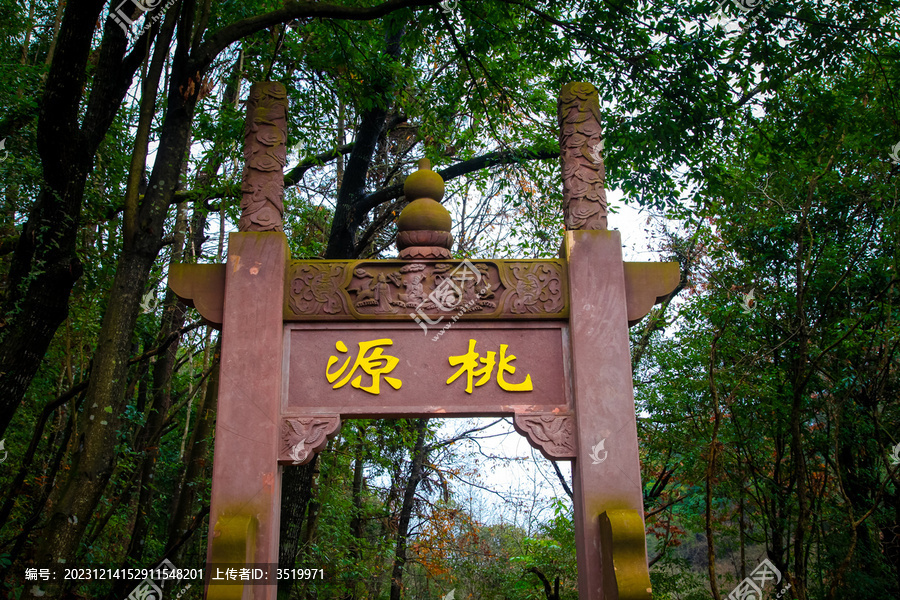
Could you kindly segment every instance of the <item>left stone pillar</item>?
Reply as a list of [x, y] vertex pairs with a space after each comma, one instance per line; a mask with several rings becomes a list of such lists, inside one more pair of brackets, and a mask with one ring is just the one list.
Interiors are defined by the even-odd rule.
[[[280, 232], [230, 233], [226, 269], [219, 394], [211, 497], [208, 563], [213, 567], [218, 563], [264, 563], [272, 569], [278, 561], [278, 541], [281, 488], [281, 467], [277, 465], [282, 380], [283, 316], [284, 277], [289, 254], [286, 237]], [[207, 599], [275, 599], [276, 585], [241, 586], [233, 583], [207, 586]]]
[[274, 584], [243, 585], [232, 582], [217, 585], [211, 578], [216, 564], [257, 565], [270, 571], [277, 568], [281, 488], [281, 467], [277, 466], [281, 408], [284, 280], [290, 254], [283, 230], [283, 169], [286, 158], [286, 89], [279, 83], [265, 82], [252, 85], [247, 104], [241, 210], [238, 233], [230, 233], [225, 271], [220, 379], [211, 500], [206, 599], [275, 600], [277, 588]]

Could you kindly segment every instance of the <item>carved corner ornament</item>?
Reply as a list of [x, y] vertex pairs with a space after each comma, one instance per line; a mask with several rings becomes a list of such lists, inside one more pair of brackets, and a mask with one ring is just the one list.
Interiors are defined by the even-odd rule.
[[647, 560], [644, 521], [639, 511], [632, 509], [606, 510], [599, 515], [601, 561], [602, 565], [604, 597], [615, 598], [622, 600], [651, 600], [652, 594]]
[[310, 461], [314, 455], [324, 449], [327, 443], [337, 432], [341, 425], [340, 417], [336, 415], [308, 417], [285, 417], [282, 422], [281, 441], [278, 460], [279, 464], [291, 464], [295, 465], [304, 464]]
[[588, 83], [577, 82], [563, 85], [558, 101], [559, 135], [563, 184], [563, 206], [566, 229], [607, 230], [607, 203], [605, 187], [605, 169], [602, 157], [603, 147], [602, 130], [600, 122], [598, 93], [595, 87]]
[[276, 82], [253, 83], [247, 103], [247, 113], [244, 131], [244, 154], [245, 162], [242, 185], [241, 216], [239, 222], [239, 231], [283, 231], [283, 169], [286, 162], [286, 131], [287, 97], [285, 86]]
[[514, 428], [527, 439], [532, 446], [540, 450], [545, 457], [551, 460], [566, 460], [575, 458], [576, 454], [575, 441], [575, 416], [567, 414], [547, 413], [516, 413], [514, 417]]

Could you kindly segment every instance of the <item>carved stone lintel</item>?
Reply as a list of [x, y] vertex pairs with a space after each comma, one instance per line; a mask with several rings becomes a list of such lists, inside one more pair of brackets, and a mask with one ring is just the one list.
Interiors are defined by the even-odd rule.
[[600, 122], [598, 93], [592, 84], [579, 82], [566, 84], [561, 91], [558, 102], [559, 135], [563, 181], [563, 206], [566, 230], [588, 229], [607, 229], [607, 204], [605, 186], [605, 170], [602, 157], [602, 130]]
[[568, 306], [565, 262], [561, 260], [419, 261], [313, 261], [292, 261], [288, 269], [284, 320], [348, 320], [391, 319], [409, 321], [416, 319], [450, 317], [469, 319], [511, 318], [516, 319], [550, 318], [561, 319], [568, 317]]
[[340, 428], [341, 423], [339, 415], [331, 416], [305, 417], [287, 417], [283, 419], [281, 441], [278, 462], [282, 464], [304, 464], [310, 461], [316, 453], [320, 452], [326, 445], [328, 440], [334, 436]]
[[286, 118], [287, 100], [285, 86], [276, 82], [253, 83], [249, 95], [244, 132], [244, 150], [245, 164], [243, 174], [241, 212], [238, 231], [283, 231], [283, 170], [286, 160]]
[[572, 459], [576, 457], [575, 438], [575, 416], [568, 414], [546, 413], [516, 413], [514, 417], [514, 427], [522, 435], [526, 437], [531, 445], [541, 451], [544, 456], [551, 460]]

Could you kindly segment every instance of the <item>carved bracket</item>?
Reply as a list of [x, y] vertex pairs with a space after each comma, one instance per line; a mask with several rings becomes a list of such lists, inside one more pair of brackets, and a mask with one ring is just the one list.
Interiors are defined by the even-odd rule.
[[629, 327], [635, 325], [652, 309], [653, 305], [663, 302], [677, 287], [681, 279], [680, 264], [675, 262], [659, 263], [640, 263], [624, 262], [624, 269], [627, 306], [627, 316]]
[[196, 308], [202, 317], [216, 329], [220, 329], [223, 321], [225, 278], [225, 264], [176, 264], [171, 266], [168, 279], [168, 285], [179, 298], [188, 306]]
[[306, 417], [285, 417], [282, 423], [281, 442], [278, 461], [281, 464], [292, 464], [296, 465], [308, 463], [315, 454], [323, 450], [328, 440], [335, 436], [341, 425], [340, 416], [332, 416]]
[[514, 417], [514, 428], [522, 435], [526, 437], [531, 445], [540, 450], [545, 457], [551, 460], [572, 459], [576, 457], [575, 438], [575, 419], [573, 415], [552, 413], [516, 413]]

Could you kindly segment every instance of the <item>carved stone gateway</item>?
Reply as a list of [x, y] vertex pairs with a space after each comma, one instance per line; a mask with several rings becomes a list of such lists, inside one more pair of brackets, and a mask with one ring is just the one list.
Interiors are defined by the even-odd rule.
[[[511, 416], [516, 430], [551, 460], [572, 460], [580, 599], [587, 600], [650, 599], [628, 329], [675, 288], [680, 275], [677, 263], [622, 263], [620, 233], [606, 229], [606, 209], [596, 91], [588, 84], [567, 84], [559, 100], [567, 233], [559, 260], [453, 260], [449, 213], [440, 204], [444, 184], [424, 160], [404, 188], [410, 203], [398, 220], [400, 260], [336, 261], [291, 261], [280, 225], [281, 193], [273, 184], [283, 165], [283, 87], [259, 83], [251, 89], [245, 155], [248, 161], [240, 233], [231, 233], [226, 265], [175, 265], [169, 273], [169, 286], [222, 332], [221, 368], [210, 516], [208, 564], [273, 568], [278, 561], [281, 465], [305, 463], [324, 448], [346, 418]], [[207, 568], [206, 598], [275, 599], [275, 572], [250, 584], [216, 583]]]

